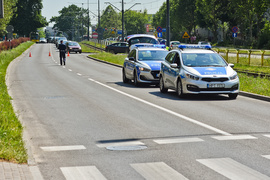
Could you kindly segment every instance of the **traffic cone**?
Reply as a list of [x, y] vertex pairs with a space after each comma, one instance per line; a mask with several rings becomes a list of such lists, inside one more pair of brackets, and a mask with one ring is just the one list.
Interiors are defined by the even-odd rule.
[[51, 53], [49, 51], [49, 56], [51, 56]]
[[68, 53], [68, 58], [70, 55], [69, 54], [69, 50]]
[[33, 57], [31, 55], [31, 51], [29, 54], [29, 57]]

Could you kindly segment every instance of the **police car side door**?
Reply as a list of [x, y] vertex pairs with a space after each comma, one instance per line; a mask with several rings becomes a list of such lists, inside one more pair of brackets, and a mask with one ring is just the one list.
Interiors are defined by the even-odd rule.
[[126, 63], [125, 66], [126, 75], [129, 79], [133, 79], [134, 78], [133, 75], [134, 70], [136, 66], [136, 49], [133, 49], [129, 54], [126, 59], [125, 62]]
[[164, 62], [162, 64], [162, 68], [161, 66], [163, 73], [164, 85], [169, 88], [172, 88], [173, 87], [172, 74], [172, 70], [171, 65], [173, 62], [173, 58], [174, 60], [175, 53], [174, 51], [170, 51], [167, 55]]

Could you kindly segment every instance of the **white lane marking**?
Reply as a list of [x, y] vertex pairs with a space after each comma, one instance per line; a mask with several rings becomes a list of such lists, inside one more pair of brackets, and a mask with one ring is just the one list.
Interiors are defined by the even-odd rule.
[[205, 141], [199, 138], [165, 138], [167, 139], [162, 139], [152, 140], [158, 144], [165, 144], [180, 143], [185, 143], [196, 142], [200, 142]]
[[132, 146], [141, 145], [145, 145], [145, 144], [139, 141], [127, 141], [125, 142], [116, 142], [104, 143], [96, 144], [97, 146], [101, 148], [105, 147], [114, 146]]
[[212, 136], [212, 138], [219, 140], [239, 140], [254, 139], [259, 139], [255, 137], [250, 135], [232, 135], [230, 136]]
[[216, 159], [197, 159], [197, 161], [211, 169], [217, 172], [230, 179], [235, 180], [245, 180], [249, 179], [256, 180], [269, 180], [270, 178], [270, 177], [267, 176], [244, 165], [232, 159], [228, 158], [218, 158]]
[[95, 166], [77, 166], [75, 167], [60, 167], [60, 168], [66, 179], [67, 180], [106, 180], [106, 179], [101, 173]]
[[78, 146], [56, 146], [40, 147], [40, 148], [45, 151], [62, 151], [77, 150], [81, 150], [86, 149], [85, 146], [81, 145], [76, 145]]
[[168, 113], [178, 117], [187, 121], [195, 124], [210, 130], [223, 135], [227, 135], [227, 136], [231, 135], [231, 134], [216, 128], [198, 121], [194, 119], [188, 117], [175, 112], [157, 105], [144, 100], [126, 93], [109, 86], [97, 81], [90, 78], [89, 79], [89, 80], [107, 88], [108, 88], [123, 95], [127, 96], [143, 103], [151, 106]]
[[187, 178], [182, 175], [172, 168], [163, 162], [156, 162], [154, 163], [144, 163], [130, 164], [133, 168], [147, 180], [155, 180], [160, 179], [173, 180], [177, 179], [178, 180], [187, 180]]
[[270, 159], [270, 155], [262, 155], [262, 157], [269, 159]]
[[269, 134], [265, 134], [264, 136], [270, 138], [270, 135]]
[[67, 69], [71, 72], [73, 70], [69, 69]]
[[78, 73], [77, 74], [78, 76], [82, 76], [82, 74]]

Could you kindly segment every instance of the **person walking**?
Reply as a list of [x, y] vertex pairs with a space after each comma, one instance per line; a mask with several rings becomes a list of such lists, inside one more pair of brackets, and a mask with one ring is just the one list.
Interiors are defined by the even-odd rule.
[[63, 44], [63, 40], [61, 40], [59, 46], [58, 46], [60, 57], [60, 65], [64, 64], [65, 66], [66, 58], [66, 50], [67, 48], [65, 44]]

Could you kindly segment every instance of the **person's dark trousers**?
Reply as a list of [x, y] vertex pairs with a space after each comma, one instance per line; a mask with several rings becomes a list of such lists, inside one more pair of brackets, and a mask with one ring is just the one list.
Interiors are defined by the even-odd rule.
[[66, 55], [65, 57], [65, 52], [60, 52], [60, 65], [64, 64], [65, 66], [65, 61]]

